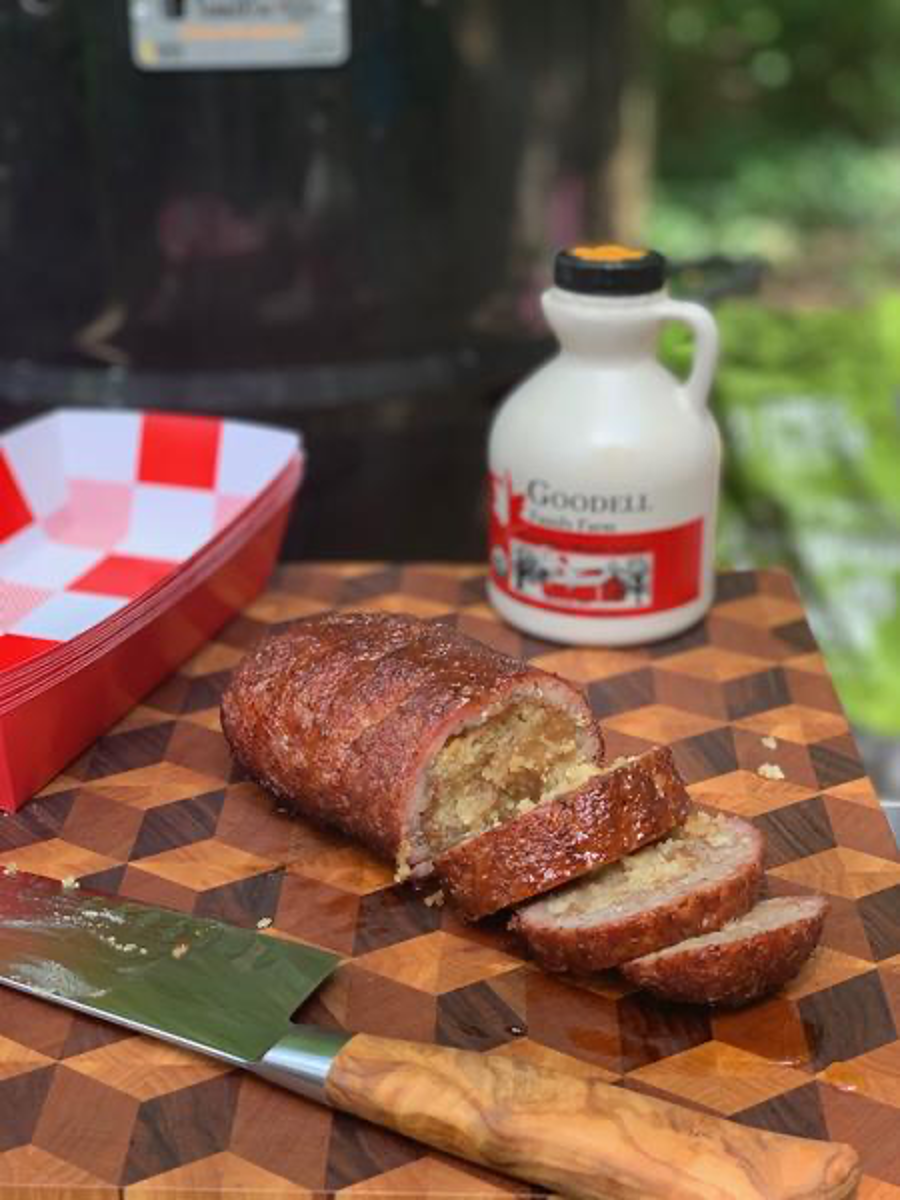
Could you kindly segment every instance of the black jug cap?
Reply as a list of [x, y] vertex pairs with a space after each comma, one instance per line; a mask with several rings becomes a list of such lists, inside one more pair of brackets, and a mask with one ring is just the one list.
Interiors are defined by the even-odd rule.
[[554, 266], [554, 283], [565, 291], [593, 295], [635, 295], [659, 291], [664, 285], [667, 273], [666, 259], [656, 251], [611, 244], [580, 245], [557, 252]]

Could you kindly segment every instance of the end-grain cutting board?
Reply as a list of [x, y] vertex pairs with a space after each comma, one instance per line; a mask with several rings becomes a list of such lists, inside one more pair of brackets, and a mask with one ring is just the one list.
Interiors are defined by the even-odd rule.
[[[863, 1156], [863, 1200], [900, 1200], [900, 871], [891, 837], [789, 579], [779, 572], [723, 575], [716, 606], [705, 623], [677, 639], [642, 650], [568, 650], [524, 637], [500, 624], [484, 601], [482, 576], [475, 567], [326, 564], [284, 568], [269, 592], [19, 814], [0, 818], [0, 863], [251, 926], [337, 951], [350, 960], [302, 1012], [312, 1022], [511, 1055], [598, 1077], [764, 1128], [852, 1142]], [[465, 632], [584, 684], [605, 727], [610, 754], [639, 751], [655, 741], [669, 742], [697, 802], [750, 817], [768, 836], [768, 888], [774, 893], [825, 892], [833, 905], [820, 952], [783, 994], [740, 1012], [720, 1015], [654, 1001], [608, 973], [583, 988], [546, 975], [523, 960], [499, 922], [468, 928], [447, 908], [430, 907], [391, 880], [389, 868], [351, 844], [284, 814], [234, 769], [218, 727], [217, 702], [229, 670], [249, 645], [274, 625], [336, 605], [402, 611], [456, 624]], [[527, 1189], [195, 1057], [7, 991], [0, 993], [0, 1198], [48, 1196], [208, 1199], [232, 1193], [270, 1199], [322, 1193], [440, 1196], [525, 1194]]]

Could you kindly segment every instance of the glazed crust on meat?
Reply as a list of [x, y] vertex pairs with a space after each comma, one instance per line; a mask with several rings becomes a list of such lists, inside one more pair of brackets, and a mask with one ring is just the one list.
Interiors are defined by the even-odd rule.
[[793, 918], [774, 928], [765, 929], [728, 940], [704, 945], [691, 940], [662, 954], [653, 954], [622, 965], [621, 970], [628, 980], [668, 1000], [729, 1007], [743, 1005], [778, 989], [797, 974], [818, 944], [828, 907], [824, 898], [806, 898]]
[[416, 843], [416, 805], [425, 769], [447, 738], [473, 721], [520, 696], [536, 695], [573, 713], [595, 760], [602, 758], [600, 736], [583, 695], [568, 682], [499, 653], [447, 627], [400, 614], [341, 612], [309, 617], [259, 645], [238, 667], [222, 700], [222, 728], [236, 758], [256, 781], [305, 815], [343, 830], [385, 856], [406, 859], [426, 874], [430, 866], [426, 849]]
[[612, 967], [697, 935], [719, 929], [730, 921], [745, 914], [754, 903], [762, 877], [764, 849], [763, 840], [758, 831], [748, 826], [753, 842], [753, 853], [738, 864], [728, 876], [671, 897], [662, 896], [654, 906], [615, 919], [608, 917], [591, 924], [566, 924], [546, 916], [536, 917], [527, 906], [513, 914], [509, 927], [524, 938], [533, 957], [545, 969], [559, 972], [586, 973]]
[[496, 828], [458, 843], [435, 858], [435, 872], [446, 894], [468, 919], [477, 919], [547, 891], [617, 859], [667, 834], [687, 816], [690, 800], [668, 747], [657, 747], [642, 756], [596, 776], [577, 789], [539, 805]]

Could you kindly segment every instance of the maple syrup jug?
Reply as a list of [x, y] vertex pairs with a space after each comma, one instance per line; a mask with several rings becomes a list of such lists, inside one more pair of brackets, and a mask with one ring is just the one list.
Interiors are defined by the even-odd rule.
[[[489, 597], [502, 618], [527, 633], [566, 644], [627, 645], [667, 638], [690, 626], [706, 612], [712, 600], [715, 529], [721, 450], [719, 432], [706, 404], [718, 354], [718, 332], [711, 314], [700, 305], [672, 300], [666, 290], [666, 261], [659, 253], [611, 245], [578, 246], [556, 255], [553, 287], [542, 297], [544, 312], [560, 343], [560, 352], [513, 391], [496, 414], [490, 436], [491, 509]], [[671, 320], [689, 325], [695, 337], [693, 366], [687, 381], [681, 382], [657, 360], [660, 327]]]

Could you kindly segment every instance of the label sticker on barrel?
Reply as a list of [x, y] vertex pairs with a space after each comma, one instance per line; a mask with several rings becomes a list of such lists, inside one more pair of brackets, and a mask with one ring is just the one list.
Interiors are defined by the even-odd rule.
[[689, 603], [700, 595], [704, 519], [700, 518], [671, 527], [624, 532], [586, 532], [582, 520], [563, 528], [538, 523], [539, 517], [525, 493], [515, 493], [507, 475], [492, 477], [491, 541], [490, 572], [495, 585], [514, 599], [545, 610], [577, 616], [632, 616], [665, 611]]
[[348, 0], [129, 0], [131, 53], [136, 67], [150, 71], [242, 70], [249, 69], [337, 67], [346, 63], [350, 55], [350, 18]]

